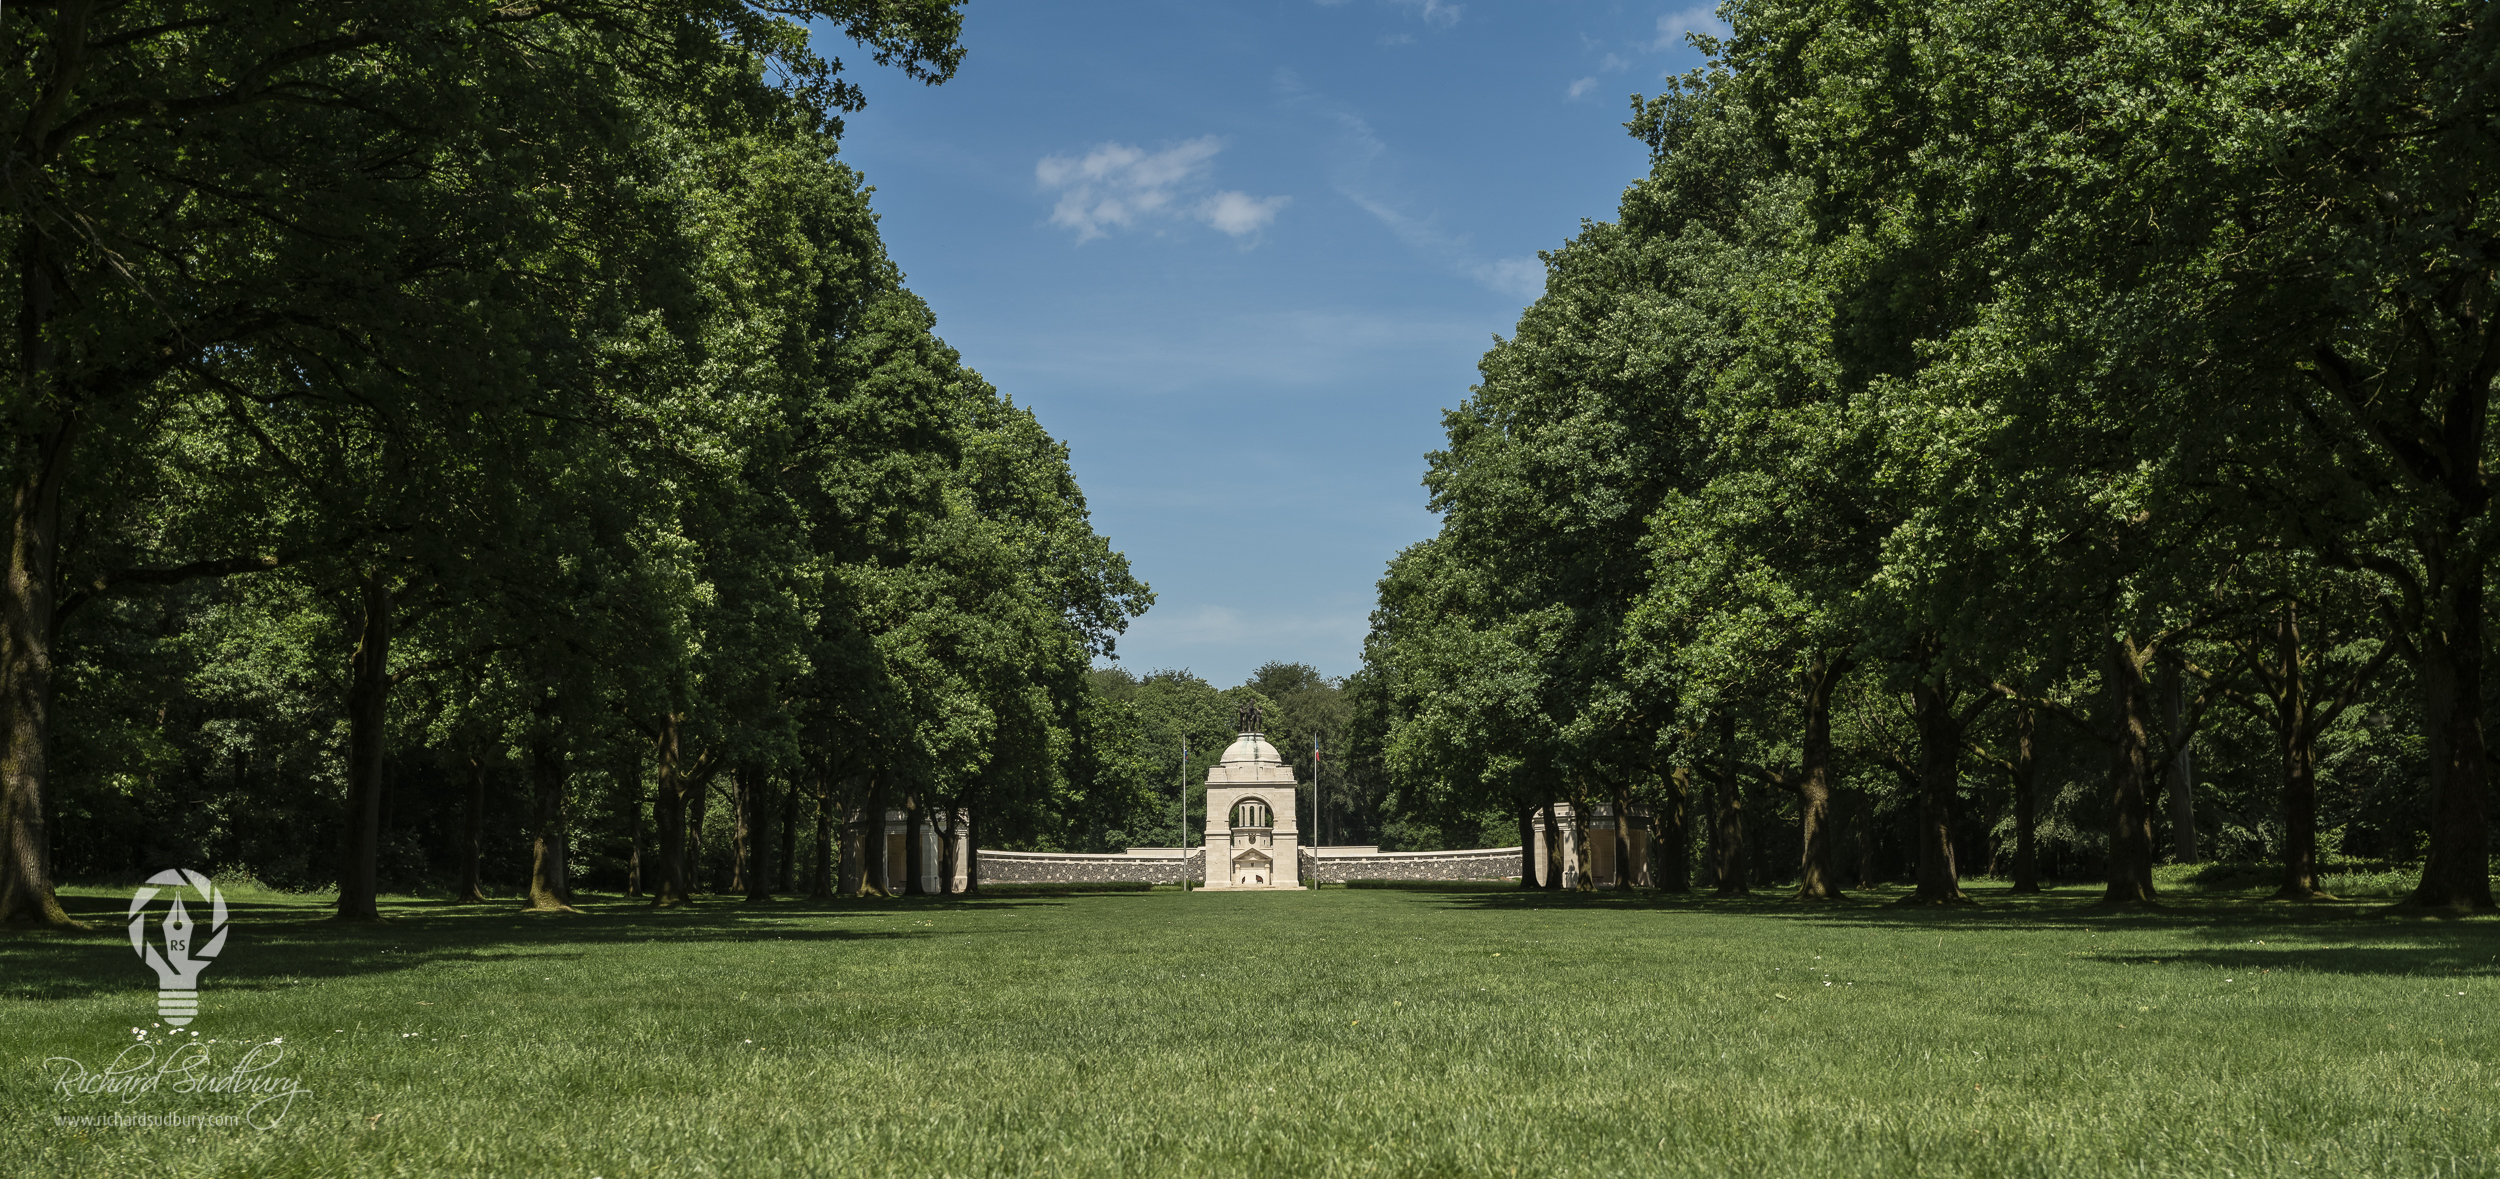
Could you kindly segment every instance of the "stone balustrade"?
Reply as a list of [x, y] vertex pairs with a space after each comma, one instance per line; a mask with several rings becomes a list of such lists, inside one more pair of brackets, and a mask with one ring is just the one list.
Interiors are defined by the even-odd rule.
[[993, 883], [1116, 883], [1178, 884], [1185, 880], [1197, 880], [1203, 873], [1203, 850], [1191, 849], [1133, 849], [1123, 854], [1101, 854], [998, 851], [984, 849], [978, 853], [982, 880]]
[[[984, 849], [979, 854], [982, 880], [993, 883], [1127, 883], [1172, 884], [1203, 879], [1204, 849], [1143, 848], [1117, 854], [996, 851]], [[1300, 880], [1335, 885], [1355, 880], [1389, 880], [1448, 881], [1508, 879], [1518, 877], [1521, 851], [1519, 847], [1415, 852], [1381, 852], [1369, 847], [1299, 848]]]
[[1301, 860], [1304, 879], [1326, 884], [1356, 880], [1492, 880], [1518, 877], [1520, 869], [1521, 847], [1505, 848], [1386, 853], [1366, 848], [1306, 848]]

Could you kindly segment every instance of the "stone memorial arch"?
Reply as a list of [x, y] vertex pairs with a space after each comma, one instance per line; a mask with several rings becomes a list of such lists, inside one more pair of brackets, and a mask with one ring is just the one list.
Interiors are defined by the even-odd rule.
[[1301, 888], [1295, 776], [1280, 754], [1254, 727], [1258, 718], [1254, 711], [1245, 710], [1244, 729], [1208, 773], [1203, 887], [1211, 889], [1255, 890], [1297, 890]]

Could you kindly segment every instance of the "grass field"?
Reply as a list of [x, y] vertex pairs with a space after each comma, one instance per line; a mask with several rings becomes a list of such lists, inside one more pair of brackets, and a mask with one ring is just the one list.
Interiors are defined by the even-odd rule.
[[2500, 924], [2378, 918], [2359, 906], [2271, 907], [2237, 895], [2178, 900], [2154, 913], [2097, 910], [2084, 889], [1939, 913], [1885, 907], [1880, 891], [1839, 906], [1449, 890], [1021, 895], [960, 902], [713, 903], [669, 914], [594, 899], [582, 916], [546, 918], [406, 901], [383, 927], [329, 927], [310, 902], [247, 893], [229, 946], [204, 976], [199, 1036], [221, 1074], [251, 1045], [283, 1040], [278, 1068], [308, 1091], [274, 1128], [70, 1126], [57, 1119], [98, 1114], [234, 1114], [243, 1102], [226, 1094], [57, 1095], [55, 1057], [99, 1069], [153, 1020], [154, 984], [119, 928], [126, 889], [72, 895], [95, 934], [0, 934], [0, 1174], [127, 1176], [1302, 1175], [2432, 1175], [2500, 1173], [2500, 1071], [2494, 1067]]

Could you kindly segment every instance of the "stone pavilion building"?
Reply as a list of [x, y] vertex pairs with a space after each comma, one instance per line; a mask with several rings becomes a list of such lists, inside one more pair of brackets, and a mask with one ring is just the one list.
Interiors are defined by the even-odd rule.
[[1296, 807], [1297, 785], [1293, 769], [1259, 731], [1242, 731], [1207, 774], [1203, 888], [1250, 890], [1298, 890], [1302, 888]]

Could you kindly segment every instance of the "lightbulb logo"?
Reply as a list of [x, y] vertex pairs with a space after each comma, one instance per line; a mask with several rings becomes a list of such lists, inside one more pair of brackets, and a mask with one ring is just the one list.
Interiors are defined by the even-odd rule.
[[[208, 877], [188, 870], [169, 870], [158, 873], [135, 893], [129, 909], [129, 938], [134, 949], [159, 978], [158, 1012], [165, 1023], [177, 1028], [187, 1025], [198, 1013], [198, 976], [222, 948], [227, 932], [228, 913], [225, 898]], [[172, 888], [171, 903], [160, 925], [161, 944], [148, 938], [147, 906], [159, 896], [160, 885]], [[197, 895], [212, 916], [204, 940], [185, 903], [185, 890]]]

